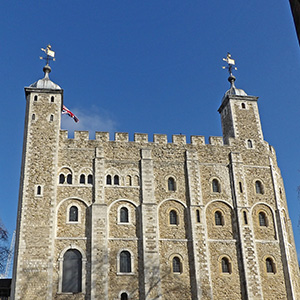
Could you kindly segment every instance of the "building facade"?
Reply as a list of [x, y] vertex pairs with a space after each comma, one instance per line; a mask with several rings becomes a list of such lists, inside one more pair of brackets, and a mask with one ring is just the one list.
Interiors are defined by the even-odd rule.
[[232, 87], [224, 95], [219, 109], [224, 137], [210, 137], [207, 145], [203, 136], [192, 136], [188, 144], [184, 135], [175, 135], [169, 144], [166, 135], [155, 134], [151, 143], [147, 134], [134, 133], [134, 141], [129, 141], [127, 133], [116, 133], [113, 141], [106, 132], [96, 132], [95, 139], [91, 140], [88, 132], [75, 131], [73, 139], [68, 138], [68, 132], [60, 129], [63, 101], [63, 90], [49, 79], [50, 68], [47, 64], [44, 68], [45, 77], [25, 89], [26, 97], [26, 112], [17, 227], [17, 234], [12, 291], [12, 299], [91, 299], [95, 300], [162, 299], [300, 299], [299, 273], [291, 223], [288, 213], [283, 183], [273, 147], [264, 141], [257, 103], [257, 97], [247, 95], [244, 91], [235, 87], [233, 75], [228, 78]]

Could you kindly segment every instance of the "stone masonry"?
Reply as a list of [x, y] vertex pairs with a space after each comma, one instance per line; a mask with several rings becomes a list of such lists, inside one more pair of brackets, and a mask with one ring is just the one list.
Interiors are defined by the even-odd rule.
[[[89, 139], [89, 133], [76, 131], [73, 139], [68, 138], [68, 133], [60, 128], [63, 100], [63, 90], [49, 79], [50, 67], [45, 66], [45, 77], [26, 89], [26, 110], [15, 257], [13, 279], [12, 298], [17, 300], [84, 299], [94, 300], [159, 299], [197, 299], [201, 300], [224, 299], [300, 299], [299, 272], [291, 224], [288, 214], [283, 182], [277, 164], [275, 150], [263, 138], [256, 97], [248, 95], [234, 86], [234, 80], [224, 96], [219, 110], [223, 131], [223, 137], [210, 137], [207, 145], [203, 136], [192, 136], [189, 144], [184, 135], [174, 135], [172, 143], [167, 143], [167, 136], [155, 134], [152, 141], [148, 141], [148, 134], [135, 133], [133, 141], [129, 141], [127, 133], [116, 133], [113, 141], [106, 132], [96, 132], [94, 140]], [[74, 276], [78, 290], [67, 287], [70, 280], [67, 275], [68, 257], [70, 253], [78, 253], [79, 263]], [[122, 262], [126, 253], [128, 266], [123, 267]], [[75, 209], [75, 217], [70, 216]]]

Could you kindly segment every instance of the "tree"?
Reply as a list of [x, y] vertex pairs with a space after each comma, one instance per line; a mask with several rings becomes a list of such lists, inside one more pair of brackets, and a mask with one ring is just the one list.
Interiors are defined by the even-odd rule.
[[7, 256], [9, 251], [6, 244], [8, 239], [8, 233], [6, 229], [0, 219], [0, 273], [4, 272], [6, 263]]

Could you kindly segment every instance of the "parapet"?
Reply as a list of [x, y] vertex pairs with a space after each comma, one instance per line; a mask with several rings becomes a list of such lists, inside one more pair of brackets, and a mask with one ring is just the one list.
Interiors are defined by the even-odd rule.
[[[134, 133], [133, 143], [137, 143], [146, 144], [150, 143], [159, 144], [165, 144], [184, 145], [189, 144], [197, 146], [204, 146], [206, 145], [204, 136], [198, 136], [194, 135], [190, 137], [190, 143], [187, 143], [185, 135], [181, 134], [172, 135], [172, 142], [168, 144], [168, 136], [165, 134], [153, 134], [153, 142], [149, 141], [148, 134], [142, 133]], [[129, 141], [129, 134], [124, 132], [115, 132], [113, 141], [112, 139], [111, 141], [109, 132], [95, 132], [95, 139], [89, 139], [89, 131], [74, 131], [74, 138], [68, 138], [68, 130], [60, 130], [60, 136], [61, 140], [65, 141], [69, 140], [78, 141], [86, 141], [113, 142], [124, 143], [128, 142], [132, 143], [132, 141]], [[220, 146], [224, 146], [223, 137], [210, 136], [209, 139], [209, 145]]]

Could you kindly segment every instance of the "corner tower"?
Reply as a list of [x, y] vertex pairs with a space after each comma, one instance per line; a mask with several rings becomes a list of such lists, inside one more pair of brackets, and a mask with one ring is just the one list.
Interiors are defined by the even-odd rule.
[[25, 88], [26, 100], [26, 110], [24, 134], [22, 164], [20, 182], [16, 247], [14, 263], [12, 294], [12, 299], [51, 299], [53, 266], [52, 268], [53, 239], [55, 218], [56, 180], [56, 171], [58, 156], [59, 133], [60, 129], [63, 100], [63, 90], [56, 84], [50, 80], [49, 75], [51, 69], [48, 63], [43, 69], [45, 77]]
[[229, 74], [228, 80], [230, 83], [230, 89], [225, 94], [222, 100], [222, 104], [218, 110], [221, 116], [222, 127], [224, 142], [225, 144], [229, 144], [229, 138], [234, 138], [244, 142], [252, 149], [254, 142], [263, 142], [263, 136], [257, 103], [258, 97], [247, 95], [244, 90], [236, 88], [235, 83], [236, 78], [232, 73], [232, 68], [234, 65], [234, 60], [230, 58], [230, 54], [228, 54], [227, 58]]

